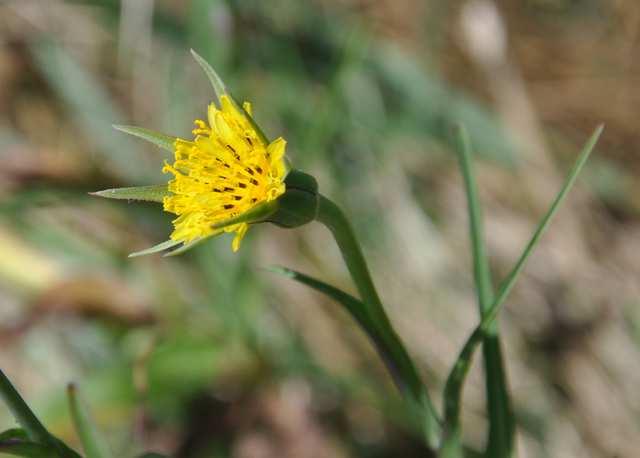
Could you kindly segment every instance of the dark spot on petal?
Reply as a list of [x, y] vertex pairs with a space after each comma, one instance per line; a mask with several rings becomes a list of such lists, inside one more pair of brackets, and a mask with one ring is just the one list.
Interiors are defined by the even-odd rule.
[[226, 204], [222, 206], [224, 207], [223, 208], [227, 210], [234, 208], [234, 205], [232, 204]]
[[259, 166], [256, 166], [255, 169], [259, 174], [262, 174], [263, 173], [263, 169]]
[[223, 191], [227, 192], [231, 192], [234, 191], [234, 188], [230, 187], [224, 187]]
[[253, 178], [250, 180], [251, 184], [252, 184], [256, 186], [260, 183], [255, 179]]
[[241, 200], [242, 198], [241, 196], [235, 195], [233, 196], [234, 200], [238, 201], [236, 200]]
[[231, 151], [235, 153], [236, 151], [231, 145], [227, 144], [226, 143], [226, 147], [231, 150]]
[[257, 198], [252, 198], [251, 201], [253, 203], [257, 202]]
[[239, 183], [238, 186], [243, 189], [247, 188], [247, 185], [244, 183]]
[[253, 176], [254, 175], [254, 171], [250, 168], [248, 166], [245, 170], [251, 175]]

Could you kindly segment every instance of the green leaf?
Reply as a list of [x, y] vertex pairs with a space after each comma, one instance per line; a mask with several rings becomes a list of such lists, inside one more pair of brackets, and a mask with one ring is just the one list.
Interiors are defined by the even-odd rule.
[[109, 458], [111, 454], [108, 446], [100, 436], [94, 423], [91, 419], [88, 411], [79, 398], [75, 385], [69, 384], [67, 389], [68, 395], [69, 406], [74, 426], [82, 444], [85, 453], [88, 458]]
[[23, 429], [19, 428], [13, 428], [0, 433], [0, 442], [10, 440], [28, 440], [28, 435]]
[[[487, 443], [487, 456], [502, 458], [510, 457], [512, 453], [515, 424], [508, 392], [507, 381], [496, 321], [483, 340], [483, 349], [485, 369], [485, 385], [487, 396], [487, 405], [489, 420], [489, 437]], [[472, 150], [467, 130], [462, 126], [457, 126], [456, 131], [457, 149], [468, 202], [469, 226], [473, 257], [473, 267], [480, 315], [481, 319], [489, 309], [494, 298], [494, 293], [489, 265], [485, 247], [481, 208], [479, 200], [472, 158]]]
[[113, 128], [120, 131], [145, 140], [161, 148], [171, 152], [174, 152], [174, 145], [178, 138], [160, 133], [144, 128], [126, 125], [115, 125], [114, 123]]
[[376, 332], [365, 312], [365, 306], [361, 301], [349, 294], [320, 280], [314, 278], [291, 269], [280, 266], [273, 266], [268, 268], [269, 271], [282, 275], [306, 285], [317, 291], [322, 293], [331, 298], [343, 306], [346, 310], [358, 323], [366, 334], [375, 342], [376, 336]]
[[380, 356], [391, 376], [401, 392], [405, 395], [408, 407], [429, 441], [434, 440], [433, 421], [437, 421], [428, 396], [422, 385], [416, 370], [406, 350], [393, 330], [387, 329], [368, 313], [367, 308], [363, 302], [345, 292], [322, 281], [290, 269], [278, 266], [269, 268], [270, 271], [280, 274], [306, 285], [326, 295], [342, 305], [355, 320], [370, 339]]
[[161, 184], [159, 185], [154, 185], [134, 187], [117, 188], [88, 193], [91, 195], [112, 199], [129, 200], [156, 202], [163, 202], [163, 198], [170, 195], [167, 184]]
[[227, 94], [226, 86], [224, 84], [222, 80], [214, 70], [204, 58], [203, 58], [192, 49], [191, 48], [191, 53], [195, 59], [202, 68], [210, 81], [215, 93], [218, 101], [222, 95]]
[[445, 404], [445, 435], [440, 452], [441, 456], [451, 457], [458, 456], [459, 449], [456, 445], [460, 431], [459, 421], [462, 390], [466, 376], [471, 365], [473, 355], [478, 345], [491, 330], [494, 322], [506, 299], [529, 257], [538, 243], [556, 212], [575, 182], [602, 132], [604, 126], [599, 126], [589, 139], [575, 163], [559, 193], [542, 219], [520, 257], [506, 279], [502, 282], [497, 295], [488, 311], [467, 340], [454, 365], [447, 379], [444, 396]]
[[137, 458], [169, 458], [168, 456], [160, 454], [153, 452], [148, 452], [138, 456]]
[[147, 249], [132, 253], [127, 257], [131, 258], [157, 253], [163, 251], [178, 245], [182, 243], [181, 241], [169, 240], [161, 243]]
[[54, 451], [53, 455], [50, 447], [31, 441], [20, 439], [7, 439], [5, 440], [0, 440], [0, 454], [4, 454], [29, 458], [52, 458], [52, 456], [56, 456]]
[[19, 424], [20, 424], [30, 440], [38, 443], [55, 447], [53, 438], [31, 410], [3, 372], [0, 369], [0, 395]]

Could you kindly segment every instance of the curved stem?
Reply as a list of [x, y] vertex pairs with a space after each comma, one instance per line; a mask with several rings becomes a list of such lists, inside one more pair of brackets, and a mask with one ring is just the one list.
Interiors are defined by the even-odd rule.
[[348, 269], [366, 309], [363, 314], [368, 318], [367, 323], [371, 329], [367, 330], [372, 336], [385, 364], [398, 388], [406, 399], [419, 406], [425, 411], [423, 415], [425, 432], [429, 445], [436, 445], [439, 427], [437, 415], [426, 389], [408, 353], [399, 337], [393, 328], [381, 302], [369, 272], [366, 262], [351, 225], [339, 207], [326, 197], [319, 195], [318, 213], [316, 219], [330, 230], [339, 248]]

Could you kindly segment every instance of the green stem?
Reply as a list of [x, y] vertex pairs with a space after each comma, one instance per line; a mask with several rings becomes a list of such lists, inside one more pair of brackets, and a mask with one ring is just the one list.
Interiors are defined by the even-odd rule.
[[390, 323], [372, 280], [364, 257], [351, 226], [344, 214], [332, 201], [321, 195], [319, 199], [318, 213], [316, 219], [330, 230], [337, 244], [366, 309], [364, 312], [372, 329], [370, 330], [377, 338], [377, 342], [384, 361], [394, 381], [405, 398], [425, 411], [423, 415], [425, 434], [430, 445], [435, 446], [438, 439], [439, 425], [436, 412], [425, 387], [409, 355], [402, 342]]

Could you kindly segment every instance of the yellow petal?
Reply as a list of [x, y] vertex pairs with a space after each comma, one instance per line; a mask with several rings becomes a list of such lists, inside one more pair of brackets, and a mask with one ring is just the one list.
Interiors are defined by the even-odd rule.
[[237, 252], [239, 250], [240, 244], [246, 233], [248, 229], [248, 224], [244, 223], [240, 225], [232, 242], [232, 250], [233, 252]]
[[253, 116], [251, 103], [245, 101], [243, 104], [243, 108], [248, 115]]
[[269, 161], [271, 166], [273, 166], [282, 160], [285, 152], [286, 142], [282, 137], [280, 137], [270, 143], [267, 148], [267, 152], [269, 155]]
[[216, 115], [219, 111], [213, 102], [208, 107], [208, 116], [209, 126], [213, 129], [215, 125], [215, 123]]

